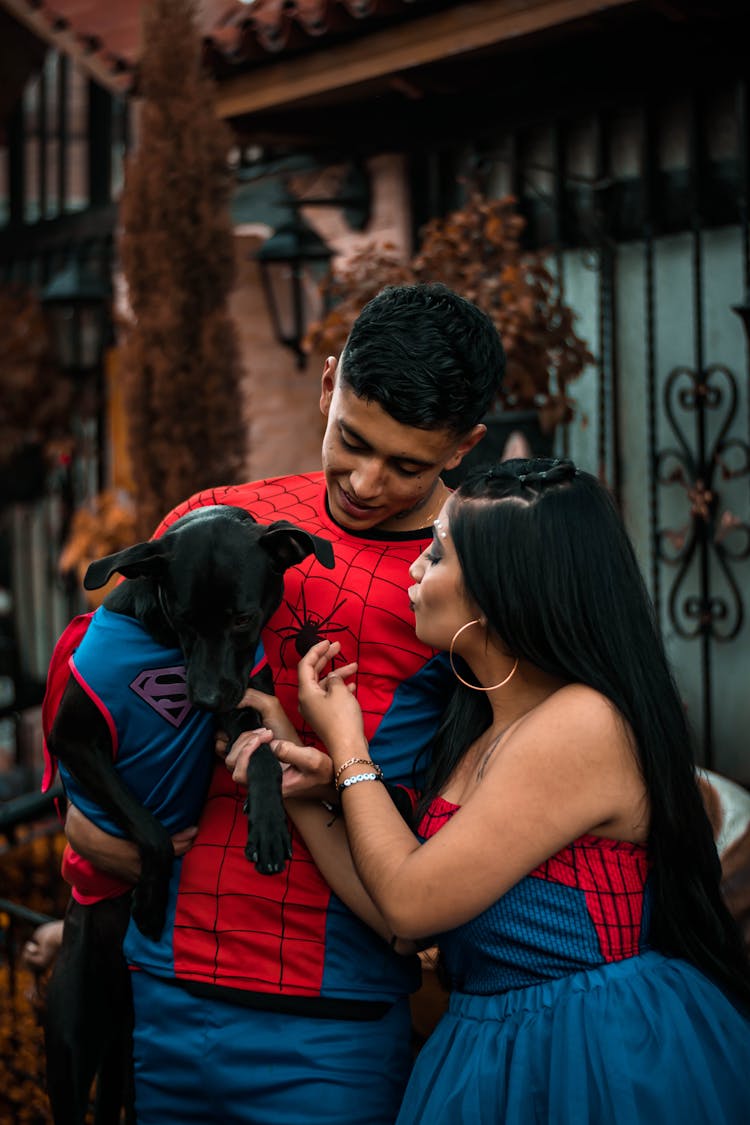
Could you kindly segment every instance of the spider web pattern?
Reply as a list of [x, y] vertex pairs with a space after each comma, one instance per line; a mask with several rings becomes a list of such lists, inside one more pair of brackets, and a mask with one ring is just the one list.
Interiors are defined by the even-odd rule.
[[640, 945], [645, 886], [649, 865], [645, 848], [628, 842], [606, 839], [590, 835], [584, 835], [531, 872], [532, 877], [574, 888], [584, 893], [588, 913], [595, 928], [604, 960], [610, 962], [624, 959], [639, 953]]
[[[594, 927], [602, 957], [605, 962], [622, 960], [640, 953], [645, 889], [649, 866], [646, 849], [630, 842], [613, 840], [586, 834], [534, 869], [527, 878], [574, 889], [583, 893], [588, 915]], [[457, 810], [457, 806], [437, 796], [426, 813], [418, 829], [425, 840], [439, 831]], [[518, 893], [512, 888], [508, 895]]]
[[[248, 829], [242, 812], [243, 794], [220, 764], [215, 770], [197, 841], [183, 859], [174, 922], [174, 972], [179, 977], [254, 991], [316, 996], [325, 992], [375, 998], [395, 992], [384, 976], [382, 957], [373, 969], [366, 950], [358, 963], [361, 938], [351, 941], [331, 928], [349, 924], [339, 907], [330, 912], [331, 894], [300, 838], [294, 834], [293, 858], [279, 876], [259, 875], [243, 854]], [[274, 673], [276, 693], [307, 745], [321, 745], [300, 717], [297, 706], [297, 636], [302, 622], [321, 636], [342, 642], [339, 663], [358, 661], [357, 697], [362, 707], [367, 738], [372, 738], [401, 684], [416, 676], [434, 654], [416, 639], [407, 595], [409, 566], [431, 539], [426, 533], [386, 538], [379, 532], [368, 538], [347, 534], [327, 516], [323, 473], [318, 473], [210, 490], [197, 495], [170, 514], [157, 531], [159, 535], [184, 513], [213, 503], [243, 506], [262, 524], [283, 518], [332, 542], [336, 563], [332, 572], [320, 566], [312, 556], [286, 572], [284, 600], [262, 635], [268, 661]], [[395, 771], [395, 762], [405, 760], [403, 744], [389, 761], [387, 743], [379, 748], [380, 763], [389, 781], [408, 783], [410, 778]], [[445, 700], [436, 698], [432, 704], [436, 713]]]

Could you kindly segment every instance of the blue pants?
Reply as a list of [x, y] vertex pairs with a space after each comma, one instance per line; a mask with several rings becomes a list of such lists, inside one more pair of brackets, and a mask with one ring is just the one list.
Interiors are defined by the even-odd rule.
[[138, 1125], [313, 1125], [393, 1125], [411, 1068], [410, 1015], [407, 1000], [400, 1001], [382, 1018], [375, 1021], [334, 1020], [254, 1010], [219, 1000], [193, 996], [180, 987], [141, 971], [132, 975], [135, 1010], [134, 1060]]

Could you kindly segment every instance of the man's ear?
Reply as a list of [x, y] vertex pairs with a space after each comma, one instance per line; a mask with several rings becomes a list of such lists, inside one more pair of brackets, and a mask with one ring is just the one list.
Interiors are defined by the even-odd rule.
[[323, 416], [327, 418], [329, 411], [335, 385], [338, 362], [335, 357], [329, 356], [325, 361], [321, 381], [321, 386], [320, 409]]
[[450, 470], [458, 467], [466, 454], [478, 444], [486, 434], [487, 428], [485, 424], [478, 423], [461, 438], [459, 444], [451, 457], [442, 468]]

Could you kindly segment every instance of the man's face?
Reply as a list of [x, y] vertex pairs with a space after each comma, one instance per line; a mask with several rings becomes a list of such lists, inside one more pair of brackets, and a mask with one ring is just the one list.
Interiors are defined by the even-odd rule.
[[444, 468], [452, 468], [459, 464], [463, 456], [483, 435], [485, 427], [480, 424], [461, 438], [444, 429], [426, 430], [399, 423], [379, 405], [361, 398], [336, 375], [336, 362], [331, 356], [326, 362], [322, 379], [321, 410], [328, 421], [323, 441], [322, 457], [331, 514], [338, 524], [352, 531], [365, 531], [375, 527], [389, 531], [407, 531], [427, 526], [437, 513], [445, 490], [438, 476]]

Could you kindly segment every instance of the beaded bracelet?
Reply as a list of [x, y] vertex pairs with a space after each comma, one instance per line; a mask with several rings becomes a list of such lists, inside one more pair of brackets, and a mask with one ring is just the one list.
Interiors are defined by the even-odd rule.
[[338, 787], [339, 778], [345, 769], [355, 764], [369, 765], [374, 770], [382, 777], [382, 771], [378, 765], [369, 759], [357, 757], [352, 757], [343, 763], [336, 771], [334, 777], [334, 785]]
[[347, 778], [337, 786], [337, 792], [341, 793], [346, 788], [363, 781], [382, 781], [382, 773], [370, 772], [365, 772]]

